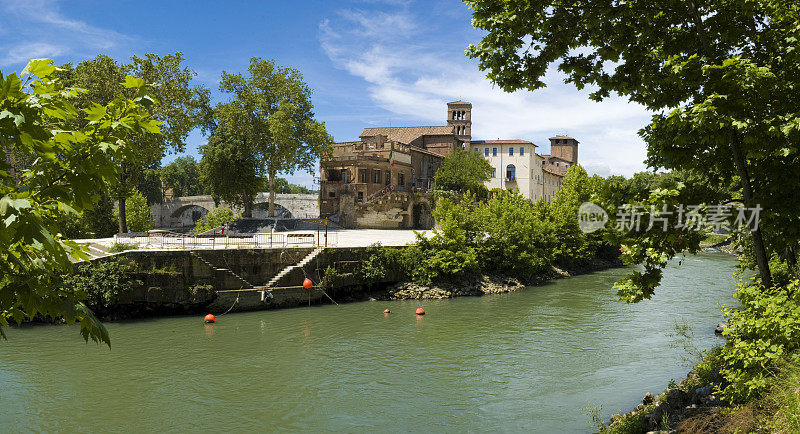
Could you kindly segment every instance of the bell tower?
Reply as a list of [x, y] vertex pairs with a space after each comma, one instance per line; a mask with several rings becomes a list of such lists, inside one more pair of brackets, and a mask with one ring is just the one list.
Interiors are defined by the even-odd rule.
[[447, 125], [453, 128], [453, 132], [459, 140], [468, 146], [471, 140], [471, 114], [472, 104], [464, 101], [447, 102]]
[[578, 163], [578, 147], [579, 141], [571, 137], [563, 135], [559, 135], [549, 138], [551, 145], [551, 155], [573, 163]]

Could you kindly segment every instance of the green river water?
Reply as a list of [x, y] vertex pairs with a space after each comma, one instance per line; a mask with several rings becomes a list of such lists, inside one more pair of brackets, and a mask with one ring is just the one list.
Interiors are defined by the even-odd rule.
[[[720, 306], [733, 304], [733, 256], [707, 253], [671, 263], [654, 298], [632, 306], [617, 302], [611, 286], [626, 270], [616, 269], [565, 279], [511, 294], [432, 301], [365, 302], [224, 315], [213, 325], [203, 325], [201, 317], [177, 317], [108, 324], [113, 349], [80, 340], [76, 327], [44, 326], [7, 329], [9, 341], [0, 343], [0, 432], [56, 431], [68, 432], [253, 431], [420, 431], [589, 432], [587, 405], [602, 406], [604, 416], [634, 407], [646, 392], [660, 392], [670, 379], [681, 380], [689, 369], [683, 360], [685, 352], [672, 335], [676, 321], [692, 326], [697, 346], [707, 348], [722, 342], [712, 331], [721, 317]], [[428, 312], [423, 318], [413, 315], [419, 305]]]

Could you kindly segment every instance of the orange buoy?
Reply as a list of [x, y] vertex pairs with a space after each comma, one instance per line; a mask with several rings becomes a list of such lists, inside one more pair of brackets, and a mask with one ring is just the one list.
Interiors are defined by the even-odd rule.
[[207, 314], [204, 318], [204, 322], [207, 323], [214, 323], [215, 321], [215, 316], [212, 314]]
[[303, 282], [303, 287], [308, 290], [309, 290], [313, 287], [313, 283], [310, 279], [306, 278]]
[[416, 309], [416, 314], [419, 315], [425, 315], [425, 313], [424, 309], [420, 307]]
[[389, 312], [390, 314], [390, 308], [389, 310], [388, 308], [384, 310], [384, 313], [388, 314]]

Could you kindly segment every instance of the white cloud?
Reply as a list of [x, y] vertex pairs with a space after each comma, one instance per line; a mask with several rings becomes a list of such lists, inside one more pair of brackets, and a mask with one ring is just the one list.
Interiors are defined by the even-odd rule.
[[[134, 39], [113, 30], [93, 26], [83, 21], [72, 19], [61, 14], [58, 2], [54, 0], [0, 0], [0, 9], [3, 13], [0, 17], [0, 31], [3, 35], [3, 48], [0, 48], [0, 66], [16, 66], [23, 65], [32, 58], [72, 56], [94, 57], [99, 51], [113, 50], [133, 43]], [[67, 59], [55, 59], [59, 62]]]
[[588, 100], [589, 90], [579, 91], [563, 82], [563, 78], [554, 68], [546, 76], [547, 88], [532, 92], [522, 91], [507, 93], [495, 86], [478, 69], [477, 64], [462, 54], [466, 43], [450, 36], [452, 28], [443, 33], [424, 21], [422, 13], [415, 15], [405, 7], [393, 13], [382, 12], [342, 11], [336, 17], [323, 21], [319, 27], [319, 39], [323, 50], [336, 66], [366, 81], [370, 98], [380, 107], [404, 119], [431, 124], [444, 124], [446, 117], [445, 102], [460, 99], [473, 103], [473, 137], [477, 139], [517, 138], [530, 140], [540, 146], [539, 153], [549, 152], [548, 137], [556, 133], [568, 133], [581, 141], [580, 162], [589, 170], [602, 175], [615, 174], [629, 175], [644, 169], [645, 145], [635, 133], [649, 121], [650, 115], [643, 107], [616, 96], [599, 103]]

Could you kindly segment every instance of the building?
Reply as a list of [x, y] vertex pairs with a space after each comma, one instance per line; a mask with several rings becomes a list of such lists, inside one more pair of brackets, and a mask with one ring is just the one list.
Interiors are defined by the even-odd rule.
[[447, 102], [446, 125], [432, 126], [364, 128], [357, 141], [334, 143], [332, 155], [323, 157], [321, 164], [320, 193], [320, 212], [322, 216], [338, 215], [342, 208], [342, 197], [357, 204], [369, 202], [390, 192], [426, 191], [432, 187], [434, 176], [444, 157], [456, 149], [471, 149], [482, 154], [493, 167], [492, 177], [486, 184], [487, 188], [515, 189], [528, 199], [550, 201], [560, 186], [569, 166], [577, 163], [579, 142], [569, 136], [556, 136], [551, 138], [551, 155], [536, 154], [537, 145], [529, 141], [515, 139], [499, 140], [472, 140], [472, 104], [464, 101]]
[[490, 180], [484, 184], [489, 190], [497, 188], [515, 190], [525, 197], [534, 201], [541, 200], [551, 201], [557, 191], [560, 187], [569, 167], [577, 163], [578, 149], [578, 141], [573, 138], [565, 136], [550, 137], [551, 147], [551, 155], [540, 155], [536, 153], [537, 146], [529, 141], [513, 139], [497, 140], [472, 140], [470, 146], [473, 151], [480, 153], [492, 166], [492, 175]]
[[340, 212], [340, 199], [342, 195], [353, 195], [357, 204], [393, 191], [403, 192], [426, 191], [432, 187], [435, 173], [444, 157], [457, 148], [463, 149], [471, 140], [471, 104], [462, 100], [447, 104], [447, 125], [439, 126], [395, 127], [365, 128], [361, 133], [358, 141], [334, 143], [332, 154], [321, 159], [320, 198], [320, 212], [322, 216], [332, 216]]

